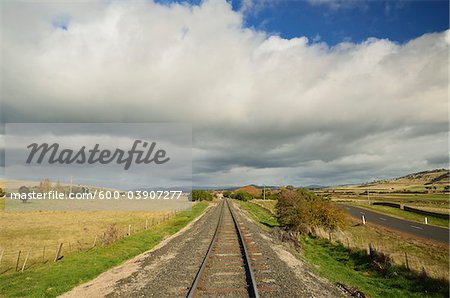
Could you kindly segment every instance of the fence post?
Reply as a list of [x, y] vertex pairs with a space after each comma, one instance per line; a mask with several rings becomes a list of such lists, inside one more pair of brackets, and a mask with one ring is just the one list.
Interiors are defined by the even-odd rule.
[[2, 251], [0, 255], [0, 267], [1, 265], [2, 260], [4, 253], [5, 249], [2, 249]]
[[60, 257], [61, 250], [63, 245], [63, 243], [60, 243], [56, 252], [54, 262], [57, 262]]
[[405, 264], [407, 269], [410, 270], [409, 262], [407, 252], [403, 253], [405, 254]]
[[365, 225], [366, 223], [365, 217], [366, 216], [362, 215], [362, 224]]
[[428, 224], [428, 219], [429, 218], [425, 217], [425, 224]]
[[17, 256], [15, 271], [18, 271], [18, 267], [21, 253], [20, 249]]
[[31, 248], [28, 252], [22, 267], [21, 272], [23, 272], [25, 270], [27, 262], [28, 261], [31, 250]]
[[128, 236], [131, 236], [131, 224], [129, 224], [128, 227]]
[[375, 253], [375, 248], [373, 244], [371, 243], [369, 243], [369, 255], [372, 259], [374, 257]]

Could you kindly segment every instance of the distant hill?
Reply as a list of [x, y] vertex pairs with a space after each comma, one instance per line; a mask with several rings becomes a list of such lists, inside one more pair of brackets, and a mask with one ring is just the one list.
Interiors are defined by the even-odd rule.
[[450, 171], [447, 169], [436, 169], [430, 170], [408, 174], [397, 178], [386, 180], [377, 181], [356, 185], [344, 185], [332, 188], [335, 189], [350, 190], [355, 188], [363, 190], [366, 189], [370, 190], [389, 191], [436, 191], [448, 190], [449, 183], [449, 175]]
[[437, 169], [433, 170], [425, 171], [409, 174], [405, 176], [393, 179], [394, 182], [405, 183], [411, 182], [410, 183], [427, 185], [436, 184], [449, 185], [449, 177], [450, 171], [447, 169]]
[[246, 185], [248, 186], [244, 186], [233, 191], [236, 192], [245, 192], [249, 193], [254, 196], [260, 196], [262, 192], [262, 189], [253, 185]]

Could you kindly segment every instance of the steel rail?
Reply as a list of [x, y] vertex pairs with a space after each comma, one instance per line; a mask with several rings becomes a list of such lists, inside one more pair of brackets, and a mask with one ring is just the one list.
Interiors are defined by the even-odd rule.
[[249, 286], [250, 294], [251, 297], [259, 298], [259, 293], [257, 288], [256, 279], [253, 270], [251, 266], [250, 259], [246, 245], [244, 240], [243, 235], [237, 221], [236, 217], [229, 204], [228, 200], [226, 200], [227, 205], [229, 209], [233, 219], [233, 221], [237, 230], [239, 238], [239, 240], [241, 243], [244, 252], [245, 262], [247, 266], [247, 278], [249, 282]]
[[249, 290], [250, 297], [259, 298], [259, 294], [257, 289], [255, 276], [253, 270], [252, 270], [247, 248], [241, 231], [236, 218], [229, 204], [228, 200], [226, 200], [222, 203], [219, 220], [212, 239], [209, 246], [206, 254], [199, 269], [188, 293], [186, 297], [188, 298], [192, 298], [194, 297], [203, 274], [206, 267], [206, 265], [218, 236], [218, 233], [221, 228], [224, 210], [223, 211], [225, 203], [229, 210], [235, 227], [238, 235], [238, 238], [243, 250], [246, 275], [249, 286], [248, 290]]
[[187, 295], [187, 298], [193, 298], [194, 296], [203, 273], [206, 266], [207, 261], [212, 251], [213, 247], [215, 243], [222, 223], [224, 203], [222, 203], [219, 220], [212, 239], [208, 248], [207, 252], [197, 273], [193, 283]]

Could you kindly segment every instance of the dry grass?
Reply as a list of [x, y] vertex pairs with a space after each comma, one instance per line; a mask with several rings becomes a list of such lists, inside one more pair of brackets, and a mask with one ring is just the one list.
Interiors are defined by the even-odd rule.
[[275, 214], [275, 206], [277, 201], [275, 200], [265, 200], [255, 199], [251, 201], [251, 202], [261, 206], [262, 207], [268, 210], [274, 214]]
[[[401, 265], [406, 265], [406, 252], [409, 266], [413, 270], [421, 272], [423, 267], [429, 276], [440, 278], [448, 278], [449, 274], [449, 248], [447, 245], [414, 237], [407, 234], [392, 231], [383, 227], [371, 224], [361, 225], [352, 218], [348, 217], [350, 224], [347, 228], [342, 231], [332, 233], [330, 238], [334, 241], [339, 241], [350, 248], [369, 249], [369, 244], [372, 244], [377, 250], [386, 254], [392, 257], [394, 263]], [[324, 238], [329, 238], [330, 234], [320, 230], [316, 231]]]
[[424, 209], [426, 208], [435, 212], [444, 213], [450, 213], [449, 194], [377, 194], [371, 193], [368, 199], [367, 195], [337, 193], [333, 193], [329, 196], [333, 201], [346, 202], [351, 202], [367, 204], [370, 202], [393, 202], [398, 203], [417, 208]]
[[[107, 211], [53, 211], [31, 212], [16, 212], [16, 213], [0, 211], [0, 224], [1, 228], [0, 239], [0, 255], [4, 251], [0, 266], [0, 273], [10, 270], [15, 266], [18, 250], [22, 251], [21, 265], [29, 250], [30, 254], [29, 264], [35, 266], [46, 260], [53, 260], [58, 243], [63, 243], [63, 256], [80, 250], [91, 248], [97, 235], [96, 245], [108, 244], [116, 238], [125, 235], [128, 231], [129, 224], [131, 227], [131, 233], [145, 229], [146, 219], [149, 226], [156, 224], [169, 216], [170, 212], [129, 212]], [[44, 246], [46, 254], [43, 260]]]
[[443, 191], [445, 186], [449, 185], [448, 169], [438, 169], [431, 171], [411, 174], [400, 178], [383, 181], [375, 181], [370, 183], [358, 185], [353, 185], [333, 187], [329, 188], [329, 190], [342, 191], [355, 191], [357, 192], [366, 190], [375, 191], [373, 190], [380, 191], [427, 191], [427, 187], [431, 186], [436, 187], [436, 191]]

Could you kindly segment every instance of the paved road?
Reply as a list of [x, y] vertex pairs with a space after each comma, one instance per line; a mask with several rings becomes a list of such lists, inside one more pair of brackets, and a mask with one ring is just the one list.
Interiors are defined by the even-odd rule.
[[412, 221], [404, 220], [396, 218], [376, 212], [370, 211], [366, 209], [351, 206], [343, 206], [344, 210], [348, 212], [351, 216], [359, 218], [364, 214], [366, 221], [390, 228], [394, 229], [424, 238], [434, 240], [445, 243], [449, 243], [449, 229], [417, 223]]

